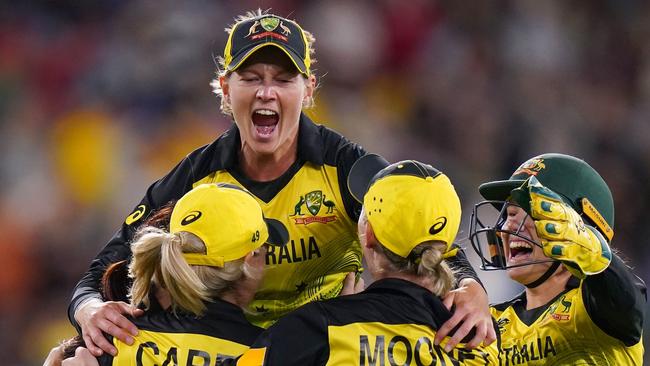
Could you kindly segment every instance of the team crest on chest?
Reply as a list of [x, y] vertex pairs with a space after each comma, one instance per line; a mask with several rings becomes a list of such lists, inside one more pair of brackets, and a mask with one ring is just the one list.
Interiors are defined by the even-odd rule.
[[290, 216], [295, 220], [295, 224], [302, 224], [307, 225], [314, 222], [325, 223], [325, 224], [336, 220], [336, 216], [334, 214], [334, 210], [336, 209], [336, 205], [334, 201], [328, 199], [326, 195], [320, 190], [315, 190], [300, 196], [294, 207], [294, 212]]
[[571, 310], [572, 303], [570, 299], [566, 299], [566, 296], [562, 296], [558, 301], [549, 306], [548, 315], [549, 313], [549, 320], [551, 319], [562, 322], [571, 320], [570, 310]]

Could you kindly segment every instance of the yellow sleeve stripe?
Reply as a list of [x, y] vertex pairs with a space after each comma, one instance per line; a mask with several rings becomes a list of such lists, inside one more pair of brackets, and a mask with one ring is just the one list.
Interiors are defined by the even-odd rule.
[[258, 348], [254, 349], [249, 349], [241, 356], [237, 362], [237, 366], [260, 366], [264, 364], [264, 360], [266, 351], [266, 348]]

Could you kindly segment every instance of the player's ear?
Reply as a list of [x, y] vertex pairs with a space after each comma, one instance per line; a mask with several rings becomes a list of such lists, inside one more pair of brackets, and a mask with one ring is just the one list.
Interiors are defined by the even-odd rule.
[[229, 101], [229, 78], [224, 75], [223, 75], [219, 77], [219, 82], [223, 95], [224, 98]]
[[311, 98], [312, 97], [313, 97], [314, 90], [316, 89], [316, 78], [313, 74], [308, 77], [307, 78], [306, 82], [307, 92], [307, 96]]
[[373, 248], [377, 245], [377, 240], [371, 225], [369, 221], [365, 226], [365, 232], [364, 232], [366, 240], [365, 241], [365, 246], [368, 248]]
[[314, 75], [310, 75], [310, 76], [304, 79], [305, 83], [305, 92], [302, 103], [302, 108], [311, 108], [314, 104], [313, 96], [316, 88], [316, 79]]

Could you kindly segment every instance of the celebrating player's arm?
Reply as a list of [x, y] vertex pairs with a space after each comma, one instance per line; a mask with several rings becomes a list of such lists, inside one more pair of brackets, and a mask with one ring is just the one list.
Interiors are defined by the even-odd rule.
[[491, 345], [497, 338], [494, 326], [494, 321], [490, 313], [488, 296], [478, 276], [468, 260], [464, 252], [458, 245], [454, 244], [455, 255], [445, 259], [449, 266], [454, 269], [457, 280], [457, 286], [444, 297], [444, 305], [450, 310], [454, 309], [452, 317], [443, 324], [437, 332], [434, 341], [435, 346], [441, 344], [445, 338], [449, 337], [445, 343], [445, 350], [449, 351], [457, 345], [466, 337], [471, 334], [471, 338], [464, 346], [470, 350], [481, 345]]
[[120, 228], [92, 262], [89, 269], [75, 287], [71, 302], [68, 308], [68, 315], [71, 322], [82, 336], [89, 351], [96, 356], [100, 356], [104, 351], [114, 356], [117, 350], [106, 338], [104, 332], [129, 345], [133, 343], [133, 337], [137, 336], [139, 329], [124, 315], [139, 316], [144, 312], [135, 306], [121, 301], [104, 301], [101, 295], [101, 280], [107, 267], [111, 264], [131, 257], [130, 241], [139, 225], [154, 211], [171, 201], [179, 199], [183, 194], [191, 189], [195, 177], [193, 173], [196, 169], [191, 162], [199, 155], [195, 152], [180, 163], [167, 175], [149, 187], [145, 196], [130, 215], [128, 215]]

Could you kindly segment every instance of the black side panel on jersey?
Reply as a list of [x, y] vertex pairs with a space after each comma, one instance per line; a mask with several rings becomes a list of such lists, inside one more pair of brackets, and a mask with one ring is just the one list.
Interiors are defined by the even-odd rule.
[[647, 300], [646, 284], [638, 277], [634, 275], [629, 267], [615, 254], [610, 265], [604, 272], [588, 277], [583, 282], [582, 294], [587, 312], [595, 324], [607, 334], [622, 341], [628, 347], [638, 343], [641, 338]]
[[324, 160], [325, 164], [336, 166], [340, 190], [346, 211], [349, 217], [354, 221], [358, 221], [362, 205], [354, 199], [349, 191], [347, 184], [347, 179], [352, 166], [360, 157], [366, 154], [366, 151], [359, 145], [348, 140], [332, 130], [320, 126], [321, 132], [325, 141], [330, 141], [325, 145]]
[[[98, 362], [100, 366], [112, 366], [113, 364], [113, 356], [106, 352], [102, 352], [104, 353], [99, 357], [97, 357]], [[111, 343], [113, 342], [113, 336], [109, 335], [110, 334], [105, 334], [106, 337], [108, 342]]]
[[207, 308], [204, 316], [199, 318], [191, 314], [182, 314], [175, 315], [169, 312], [164, 311], [156, 312], [150, 312], [140, 317], [131, 319], [138, 329], [147, 330], [156, 332], [201, 334], [222, 339], [230, 340], [241, 344], [250, 345], [264, 329], [253, 325], [245, 318], [242, 309], [235, 305], [219, 299], [214, 299], [213, 302], [206, 303]]
[[425, 324], [437, 330], [452, 315], [439, 298], [433, 295], [427, 290], [408, 281], [394, 278], [390, 278], [373, 283], [362, 293], [352, 296], [340, 297], [320, 304], [329, 319], [329, 325], [342, 325], [359, 322], [380, 322], [386, 324]]

